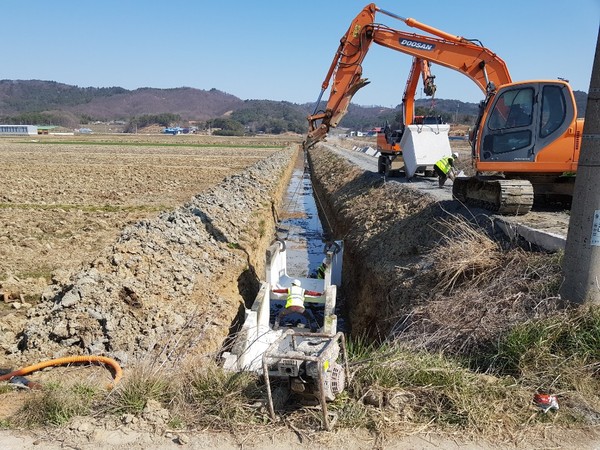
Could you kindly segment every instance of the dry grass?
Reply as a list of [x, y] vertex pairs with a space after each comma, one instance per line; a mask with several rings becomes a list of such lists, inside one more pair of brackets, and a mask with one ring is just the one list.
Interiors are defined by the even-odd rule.
[[141, 364], [132, 369], [128, 375], [108, 396], [105, 405], [107, 411], [113, 414], [139, 414], [143, 411], [149, 400], [155, 400], [161, 403], [169, 403], [176, 393], [175, 382], [172, 374], [158, 366], [150, 364]]
[[193, 415], [187, 414], [191, 421], [198, 425], [207, 426], [213, 429], [224, 429], [233, 430], [259, 424], [265, 422], [266, 410], [264, 406], [266, 398], [266, 392], [258, 375], [248, 372], [233, 373], [225, 371], [214, 364], [208, 363], [198, 367], [189, 373], [182, 392], [182, 399], [185, 403], [185, 408]]
[[442, 237], [440, 244], [431, 251], [428, 258], [435, 266], [435, 271], [439, 281], [435, 287], [438, 291], [451, 294], [457, 283], [467, 282], [474, 288], [490, 281], [491, 273], [497, 270], [502, 262], [501, 248], [498, 243], [494, 241], [475, 226], [462, 217], [453, 217], [449, 219], [439, 219], [438, 224], [447, 232]]
[[76, 416], [83, 416], [92, 413], [95, 401], [101, 396], [100, 391], [92, 384], [78, 382], [73, 384], [65, 383], [49, 383], [44, 386], [42, 391], [32, 393], [17, 414], [10, 418], [9, 422], [18, 427], [30, 428], [38, 426], [60, 426], [65, 424], [72, 418]]
[[[495, 361], [504, 363], [505, 373], [487, 374], [474, 371], [463, 361], [438, 352], [417, 351], [395, 342], [378, 345], [359, 340], [349, 342], [352, 378], [346, 389], [329, 407], [339, 417], [335, 428], [366, 429], [387, 437], [419, 433], [425, 431], [460, 433], [462, 438], [482, 438], [500, 441], [517, 439], [545, 424], [565, 425], [575, 422], [593, 423], [590, 416], [598, 407], [596, 371], [600, 360], [597, 348], [600, 311], [585, 314], [582, 310], [578, 320], [564, 321], [557, 334], [557, 320], [535, 325], [527, 324], [501, 346]], [[154, 400], [169, 411], [169, 426], [186, 429], [229, 430], [238, 434], [274, 432], [282, 423], [271, 423], [266, 410], [266, 393], [260, 377], [254, 374], [225, 372], [215, 364], [204, 359], [190, 371], [147, 362], [130, 369], [121, 385], [109, 394], [81, 385], [70, 387], [52, 385], [33, 397], [9, 425], [64, 425], [75, 415], [131, 414], [143, 417], [147, 402]], [[321, 428], [320, 408], [289, 407], [278, 412], [284, 423], [296, 432], [308, 436]], [[530, 405], [533, 392], [549, 388], [561, 396], [561, 415], [543, 414]], [[557, 380], [569, 373], [569, 383], [543, 384], [552, 379]], [[507, 373], [510, 363], [514, 373]]]
[[409, 343], [415, 348], [446, 352], [455, 355], [465, 355], [471, 357], [485, 350], [515, 325], [529, 320], [548, 316], [562, 307], [557, 296], [560, 283], [560, 254], [551, 255], [526, 252], [516, 247], [505, 249], [487, 235], [484, 230], [458, 217], [441, 223], [447, 231], [440, 245], [427, 255], [425, 265], [429, 270], [423, 272], [421, 283], [425, 284], [434, 280], [434, 287], [429, 292], [429, 298], [402, 312], [392, 333], [400, 341]]

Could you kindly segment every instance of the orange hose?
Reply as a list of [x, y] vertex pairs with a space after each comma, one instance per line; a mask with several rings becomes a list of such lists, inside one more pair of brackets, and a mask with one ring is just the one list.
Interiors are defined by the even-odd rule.
[[119, 364], [114, 359], [106, 357], [90, 355], [88, 356], [73, 356], [65, 357], [44, 361], [37, 364], [25, 367], [1, 376], [0, 377], [0, 381], [6, 381], [16, 376], [23, 376], [48, 367], [54, 366], [58, 366], [73, 363], [90, 363], [97, 362], [111, 367], [114, 371], [114, 376], [112, 386], [116, 385], [122, 377], [122, 370]]

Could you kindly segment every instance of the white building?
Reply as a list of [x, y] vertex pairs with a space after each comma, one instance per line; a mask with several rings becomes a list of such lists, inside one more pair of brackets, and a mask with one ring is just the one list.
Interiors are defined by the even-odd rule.
[[33, 125], [0, 125], [0, 136], [11, 135], [38, 135], [38, 127]]

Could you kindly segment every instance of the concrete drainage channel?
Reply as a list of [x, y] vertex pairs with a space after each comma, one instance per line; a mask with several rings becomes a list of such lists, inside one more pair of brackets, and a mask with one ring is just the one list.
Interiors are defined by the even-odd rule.
[[229, 371], [254, 371], [264, 377], [267, 394], [267, 403], [270, 416], [276, 420], [277, 410], [284, 404], [321, 404], [323, 427], [329, 431], [335, 422], [335, 414], [329, 414], [327, 403], [343, 391], [349, 375], [348, 361], [344, 335], [338, 326], [340, 305], [337, 291], [342, 282], [343, 240], [324, 244], [323, 228], [320, 222], [309, 172], [305, 170], [303, 159], [298, 158], [281, 210], [281, 217], [276, 232], [277, 238], [266, 252], [264, 277], [260, 281], [260, 287], [251, 305], [246, 304], [241, 326], [231, 338], [231, 342], [222, 354], [223, 368]]
[[[281, 205], [281, 217], [276, 229], [276, 235], [277, 239], [286, 243], [287, 260], [287, 270], [289, 275], [293, 277], [316, 277], [317, 270], [324, 260], [325, 254], [333, 241], [326, 239], [331, 231], [322, 225], [321, 216], [327, 223], [327, 218], [318, 206], [319, 201], [314, 193], [309, 164], [301, 154], [294, 168], [287, 191]], [[337, 330], [344, 332], [348, 331], [344, 311], [343, 294], [338, 290], [335, 310], [337, 317]], [[322, 309], [315, 308], [312, 312], [320, 323], [323, 319]], [[282, 307], [284, 302], [279, 305], [275, 305], [276, 308]], [[271, 315], [276, 315], [276, 310]]]

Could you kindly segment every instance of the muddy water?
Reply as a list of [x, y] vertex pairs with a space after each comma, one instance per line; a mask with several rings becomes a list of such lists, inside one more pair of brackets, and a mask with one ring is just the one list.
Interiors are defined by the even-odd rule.
[[[303, 157], [300, 156], [293, 171], [281, 209], [281, 219], [276, 230], [277, 238], [286, 241], [287, 257], [287, 272], [289, 276], [305, 277], [316, 276], [316, 271], [325, 256], [326, 237], [320, 217], [308, 167], [305, 168]], [[338, 331], [347, 331], [343, 312], [343, 300], [338, 289], [336, 308], [336, 314], [338, 318]], [[323, 306], [307, 304], [307, 308], [311, 309], [318, 323], [322, 326], [323, 320]], [[271, 313], [273, 321], [285, 302], [274, 302]]]
[[305, 171], [302, 157], [300, 157], [293, 172], [282, 206], [281, 219], [276, 231], [277, 238], [287, 242], [287, 271], [289, 276], [307, 277], [311, 274], [314, 274], [324, 258], [323, 228], [320, 220], [308, 169]]

